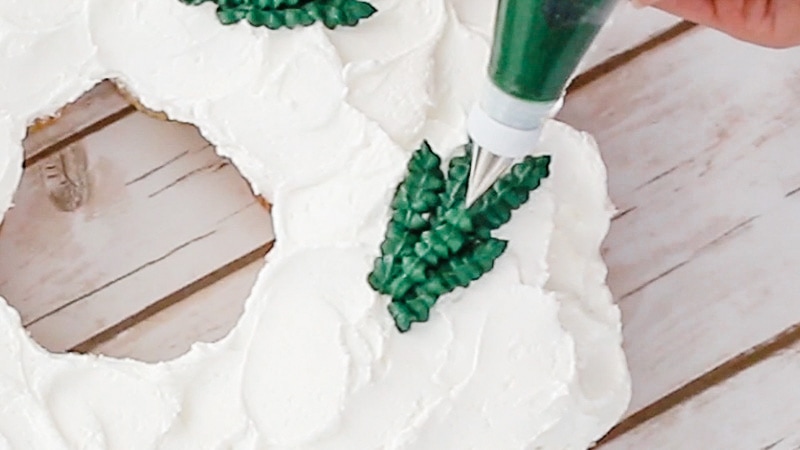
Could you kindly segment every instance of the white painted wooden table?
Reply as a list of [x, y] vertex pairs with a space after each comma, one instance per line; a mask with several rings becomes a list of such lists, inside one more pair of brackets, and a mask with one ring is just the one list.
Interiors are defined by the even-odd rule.
[[[604, 31], [569, 93], [561, 119], [596, 136], [609, 169], [609, 192], [619, 210], [602, 251], [609, 265], [609, 283], [623, 313], [625, 344], [635, 388], [629, 415], [599, 445], [611, 449], [800, 449], [800, 326], [800, 232], [800, 129], [800, 50], [774, 51], [751, 46], [653, 11], [621, 5], [614, 24]], [[251, 194], [234, 169], [215, 155], [192, 127], [157, 121], [137, 112], [107, 82], [65, 112], [59, 123], [31, 133], [26, 141], [27, 170], [17, 202], [0, 231], [0, 292], [16, 305], [33, 335], [51, 350], [79, 350], [156, 362], [185, 353], [192, 342], [217, 340], [232, 328], [272, 240], [267, 209]], [[88, 171], [92, 194], [72, 212], [60, 211], [47, 192], [83, 164]], [[7, 256], [32, 243], [34, 249], [12, 267]], [[132, 297], [126, 283], [154, 286]], [[197, 192], [214, 201], [202, 206], [190, 203]], [[182, 214], [164, 220], [170, 205], [180, 205]], [[80, 185], [80, 177], [68, 176], [69, 182]], [[52, 279], [60, 281], [54, 296]]]
[[800, 379], [800, 302], [796, 297], [800, 283], [800, 234], [794, 232], [800, 221], [800, 49], [775, 51], [744, 44], [710, 30], [679, 25], [665, 35], [618, 58], [601, 74], [592, 74], [570, 94], [561, 118], [596, 135], [609, 169], [609, 192], [619, 211], [602, 251], [609, 266], [609, 284], [623, 312], [625, 343], [635, 390], [627, 418], [600, 445], [612, 449], [800, 449], [800, 383], [792, 380]]

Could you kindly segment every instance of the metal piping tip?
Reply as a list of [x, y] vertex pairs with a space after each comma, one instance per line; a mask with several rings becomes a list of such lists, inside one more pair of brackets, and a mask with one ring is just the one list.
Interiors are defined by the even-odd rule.
[[467, 187], [466, 200], [467, 207], [471, 206], [474, 202], [490, 189], [494, 182], [507, 172], [514, 163], [514, 158], [502, 157], [498, 156], [475, 145], [473, 149], [471, 164]]

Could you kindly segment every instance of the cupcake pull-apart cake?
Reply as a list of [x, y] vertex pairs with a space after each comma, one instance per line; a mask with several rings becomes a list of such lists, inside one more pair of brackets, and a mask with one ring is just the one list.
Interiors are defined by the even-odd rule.
[[467, 114], [480, 95], [489, 58], [497, 2], [472, 0], [7, 0], [0, 2], [0, 211], [7, 211], [22, 173], [22, 138], [37, 118], [50, 116], [102, 80], [115, 79], [146, 108], [195, 125], [220, 154], [230, 159], [258, 194], [270, 199], [276, 240], [236, 326], [221, 342], [197, 345], [176, 360], [154, 364], [89, 355], [48, 353], [28, 337], [14, 308], [0, 302], [0, 449], [584, 449], [599, 439], [622, 415], [631, 393], [621, 344], [620, 315], [605, 283], [606, 269], [599, 252], [613, 210], [607, 197], [605, 168], [592, 138], [556, 121], [546, 122], [534, 153], [514, 166], [468, 208], [465, 200], [471, 150], [466, 131]]

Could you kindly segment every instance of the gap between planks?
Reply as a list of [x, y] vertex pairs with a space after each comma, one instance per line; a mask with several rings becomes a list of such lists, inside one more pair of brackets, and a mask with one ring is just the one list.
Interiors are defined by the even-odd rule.
[[601, 448], [633, 430], [650, 422], [658, 417], [699, 396], [710, 389], [723, 383], [735, 377], [741, 373], [766, 361], [786, 350], [800, 344], [800, 323], [784, 331], [774, 338], [744, 352], [729, 360], [644, 408], [638, 411], [621, 422], [616, 426], [601, 440], [597, 444], [596, 448]]
[[109, 80], [104, 80], [96, 85], [91, 89], [92, 95], [83, 95], [73, 103], [64, 106], [52, 117], [38, 120], [34, 125], [29, 128], [29, 133], [23, 143], [25, 160], [23, 166], [29, 166], [97, 131], [135, 112], [136, 108], [121, 95], [115, 83]]
[[[694, 128], [690, 126], [688, 130], [695, 131], [699, 134], [705, 131], [719, 131], [719, 135], [695, 140], [704, 143], [707, 139], [709, 146], [707, 150], [712, 154], [707, 159], [705, 155], [690, 155], [693, 157], [686, 159], [676, 160], [675, 165], [667, 166], [670, 169], [655, 171], [655, 176], [650, 177], [648, 182], [640, 183], [638, 182], [630, 184], [630, 186], [625, 185], [626, 182], [620, 183], [625, 189], [621, 189], [616, 194], [631, 194], [646, 186], [649, 190], [651, 184], [661, 183], [667, 186], [660, 186], [660, 190], [665, 194], [667, 199], [671, 197], [674, 204], [675, 202], [674, 198], [679, 198], [678, 202], [687, 199], [687, 194], [674, 195], [680, 191], [681, 185], [674, 186], [675, 180], [668, 181], [671, 178], [680, 178], [681, 181], [689, 180], [696, 176], [697, 178], [695, 187], [701, 187], [696, 195], [701, 195], [704, 191], [706, 195], [705, 200], [714, 200], [719, 205], [713, 205], [711, 209], [715, 212], [719, 212], [724, 210], [719, 208], [713, 210], [713, 207], [723, 206], [727, 207], [731, 206], [721, 201], [722, 197], [719, 198], [708, 195], [718, 193], [708, 187], [709, 182], [703, 177], [710, 173], [710, 177], [717, 177], [712, 184], [717, 187], [736, 187], [736, 189], [728, 189], [727, 192], [728, 197], [738, 197], [740, 203], [734, 208], [736, 213], [742, 213], [742, 217], [726, 225], [725, 227], [721, 226], [716, 234], [707, 233], [709, 236], [700, 236], [709, 240], [697, 243], [698, 247], [693, 247], [694, 251], [688, 255], [688, 258], [678, 259], [672, 264], [664, 267], [653, 273], [645, 284], [630, 284], [623, 292], [627, 292], [627, 297], [636, 296], [639, 303], [649, 300], [655, 301], [664, 299], [658, 298], [654, 298], [654, 295], [650, 295], [650, 298], [639, 298], [641, 293], [647, 290], [658, 281], [662, 280], [668, 276], [672, 279], [683, 280], [682, 282], [691, 281], [691, 277], [686, 276], [687, 269], [691, 272], [691, 268], [683, 268], [693, 262], [697, 262], [698, 257], [702, 258], [703, 264], [691, 266], [696, 268], [699, 267], [709, 276], [712, 263], [720, 263], [722, 262], [709, 257], [706, 250], [712, 247], [724, 245], [735, 239], [741, 238], [743, 234], [748, 234], [747, 241], [741, 241], [745, 244], [753, 244], [749, 247], [739, 246], [739, 252], [731, 252], [731, 246], [727, 249], [725, 254], [729, 255], [740, 256], [739, 260], [746, 259], [746, 251], [750, 251], [757, 262], [760, 257], [766, 256], [770, 258], [765, 260], [760, 263], [755, 263], [763, 267], [773, 268], [776, 270], [783, 268], [783, 273], [787, 276], [782, 278], [776, 277], [781, 280], [787, 289], [784, 291], [776, 290], [779, 294], [762, 294], [768, 302], [771, 300], [772, 305], [768, 304], [763, 309], [768, 309], [772, 312], [760, 312], [751, 315], [765, 323], [769, 319], [774, 329], [767, 330], [759, 329], [754, 334], [751, 329], [748, 333], [753, 338], [753, 342], [739, 348], [734, 352], [723, 354], [722, 350], [729, 350], [727, 349], [714, 349], [721, 358], [707, 365], [710, 370], [705, 368], [701, 371], [691, 374], [691, 378], [687, 378], [681, 383], [672, 388], [671, 386], [657, 397], [655, 399], [641, 405], [639, 410], [632, 410], [633, 414], [626, 419], [612, 431], [610, 435], [601, 442], [606, 443], [616, 438], [646, 422], [652, 424], [652, 420], [677, 406], [707, 390], [734, 376], [777, 353], [782, 351], [797, 343], [800, 338], [800, 331], [792, 314], [795, 314], [796, 308], [785, 308], [784, 314], [786, 320], [782, 321], [776, 319], [780, 313], [780, 308], [775, 308], [782, 305], [781, 301], [788, 301], [791, 288], [791, 282], [787, 282], [787, 277], [791, 277], [786, 268], [778, 264], [781, 262], [791, 262], [793, 258], [777, 258], [773, 256], [780, 256], [780, 250], [783, 249], [790, 252], [792, 243], [796, 242], [796, 239], [786, 243], [786, 239], [780, 237], [782, 234], [781, 226], [788, 231], [788, 227], [784, 224], [796, 222], [797, 216], [793, 216], [795, 220], [783, 220], [787, 217], [777, 217], [782, 220], [776, 220], [777, 214], [770, 214], [769, 207], [776, 206], [779, 211], [782, 208], [792, 210], [792, 204], [787, 204], [784, 199], [793, 198], [792, 194], [797, 191], [796, 187], [800, 180], [795, 171], [787, 176], [787, 171], [794, 171], [799, 167], [796, 158], [784, 158], [777, 171], [782, 177], [774, 177], [776, 167], [770, 166], [770, 161], [775, 160], [775, 152], [779, 149], [790, 150], [796, 140], [792, 141], [792, 136], [797, 136], [797, 132], [793, 134], [787, 130], [798, 130], [800, 124], [797, 120], [798, 116], [791, 114], [791, 110], [787, 111], [775, 109], [769, 110], [762, 97], [757, 99], [760, 103], [756, 103], [757, 106], [763, 106], [761, 111], [765, 111], [764, 117], [757, 121], [752, 121], [761, 127], [763, 121], [763, 128], [749, 130], [742, 126], [734, 120], [728, 122], [723, 119], [736, 119], [735, 113], [731, 116], [727, 115], [737, 112], [737, 108], [744, 108], [748, 111], [752, 112], [754, 108], [747, 108], [751, 99], [745, 95], [741, 95], [742, 101], [736, 102], [736, 95], [730, 94], [725, 97], [725, 100], [720, 101], [720, 104], [724, 106], [725, 111], [715, 111], [726, 113], [720, 116], [723, 126], [732, 126], [733, 132], [725, 128], [717, 130], [707, 125], [714, 124], [714, 116], [709, 114], [704, 119], [711, 122], [699, 122]], [[655, 100], [650, 97], [644, 97], [648, 92], [638, 87], [637, 84], [647, 83], [648, 79], [640, 80], [642, 73], [647, 71], [642, 69], [642, 64], [661, 67], [659, 63], [651, 59], [650, 61], [645, 61], [638, 67], [634, 67], [624, 73], [614, 76], [619, 79], [614, 82], [617, 84], [616, 89], [605, 89], [607, 94], [618, 94], [627, 88], [632, 96], [639, 96], [640, 100], [649, 98], [652, 104]], [[653, 204], [656, 199], [651, 196], [655, 191], [651, 190], [643, 195], [637, 195], [641, 198], [623, 198], [623, 211], [613, 218], [615, 222], [627, 221], [639, 213], [663, 219], [663, 217], [653, 214]], [[619, 170], [627, 169], [629, 173], [640, 167], [633, 164], [624, 164], [630, 161], [634, 161], [642, 152], [635, 152], [636, 148], [631, 148], [631, 142], [626, 145], [620, 141], [616, 144], [621, 149], [614, 149], [613, 145], [608, 151], [616, 161]], [[625, 123], [621, 127], [617, 126], [619, 122], [624, 122], [625, 117], [612, 117], [612, 115], [605, 117], [602, 116], [602, 108], [599, 111], [590, 109], [588, 114], [581, 111], [577, 117], [584, 116], [584, 121], [590, 121], [598, 117], [610, 128], [617, 127], [616, 133], [620, 134], [624, 134], [630, 131], [630, 128], [625, 128]], [[769, 79], [770, 82], [777, 81], [783, 81], [790, 83], [792, 79], [791, 73], [800, 73], [800, 72], [789, 72], [781, 69], [787, 68], [791, 69], [796, 66], [791, 66], [789, 60], [783, 65], [774, 65], [774, 58], [766, 57], [763, 53], [754, 55], [762, 59], [760, 62], [757, 58], [750, 64], [756, 64], [761, 62], [766, 63], [772, 62], [775, 73], [774, 77]], [[656, 319], [658, 311], [657, 307], [642, 305], [639, 310], [627, 303], [627, 310], [629, 314], [635, 315], [644, 315], [650, 313], [657, 313], [655, 314], [649, 314], [650, 319]], [[669, 113], [673, 113], [673, 117], [679, 117], [672, 111], [661, 111], [657, 108], [650, 107], [650, 104], [646, 104], [644, 109], [649, 109], [649, 113], [660, 112], [658, 116], [653, 115], [653, 124], [657, 120], [663, 119], [668, 120], [670, 117]], [[769, 248], [773, 250], [777, 250], [775, 254], [770, 255], [769, 252], [759, 252], [758, 242], [763, 242], [772, 244]], [[758, 82], [758, 79], [754, 80], [749, 80], [752, 84], [743, 83], [731, 84], [732, 88], [729, 92], [737, 87], [746, 91], [748, 86]], [[782, 93], [783, 104], [790, 104], [793, 102], [784, 100], [791, 99], [792, 92], [796, 95], [799, 91], [791, 91]], [[710, 214], [693, 214], [692, 211], [686, 211], [687, 215], [703, 218], [705, 220], [710, 220]], [[771, 218], [771, 226], [761, 225], [762, 218], [761, 217], [764, 213]], [[620, 238], [626, 241], [636, 241], [637, 236], [635, 234], [627, 233], [624, 237]], [[672, 63], [685, 62], [665, 55], [664, 63]], [[749, 195], [753, 199], [735, 195], [747, 192], [746, 188], [758, 195]], [[644, 132], [640, 138], [651, 137], [658, 134], [658, 130], [651, 132]], [[684, 57], [688, 56], [691, 52], [679, 52], [676, 48], [676, 53], [671, 56]], [[713, 76], [700, 76], [702, 82], [716, 81]], [[683, 42], [681, 43], [676, 43], [676, 47], [680, 47], [685, 49], [689, 48], [691, 43]], [[697, 40], [694, 44], [701, 44], [700, 49], [708, 50], [708, 45], [704, 44], [702, 40]], [[716, 51], [723, 52], [732, 50], [733, 45], [716, 49]], [[684, 228], [688, 228], [694, 232], [702, 232], [702, 229], [694, 230], [690, 227], [697, 224], [684, 224]], [[658, 351], [658, 348], [652, 348], [661, 344], [653, 342], [647, 350], [652, 351]], [[659, 229], [653, 229], [652, 232], [665, 231], [669, 231], [669, 234], [679, 235], [679, 232], [673, 232], [668, 229], [663, 230]], [[717, 44], [722, 42], [724, 38], [718, 37], [713, 37], [711, 41]], [[699, 34], [704, 34], [706, 38], [713, 35], [714, 32], [703, 31]], [[753, 226], [762, 227], [757, 233], [749, 231]], [[746, 54], [753, 55], [754, 50], [745, 48]], [[641, 321], [634, 320], [640, 327], [648, 324]], [[757, 285], [760, 286], [766, 283], [769, 288], [773, 287], [763, 280]], [[679, 34], [681, 35], [695, 27], [688, 27]], [[654, 207], [662, 207], [669, 204], [662, 202]], [[653, 237], [652, 235], [642, 234], [641, 238]], [[737, 316], [732, 312], [722, 311], [731, 316]], [[702, 106], [699, 101], [695, 101], [696, 105], [688, 105], [691, 106]], [[636, 105], [635, 101], [628, 103], [623, 103], [623, 106], [631, 104]], [[784, 151], [783, 156], [791, 156], [791, 153]], [[681, 134], [679, 128], [672, 136]], [[613, 132], [605, 134], [609, 137], [614, 137]], [[728, 133], [732, 133], [736, 139], [731, 139]], [[636, 248], [637, 244], [631, 244], [627, 246]], [[699, 322], [694, 325], [698, 327], [704, 325]], [[684, 104], [691, 104], [693, 101], [687, 100]], [[763, 154], [768, 150], [772, 151], [772, 154]], [[650, 154], [645, 153], [642, 158], [647, 158]], [[770, 180], [769, 184], [765, 181], [759, 183], [759, 180]], [[753, 76], [761, 74], [754, 70]], [[746, 176], [741, 176], [744, 167]], [[756, 183], [753, 186], [745, 183], [750, 182]], [[758, 200], [757, 202], [753, 201], [747, 204], [747, 200]], [[631, 219], [642, 221], [642, 217]], [[666, 348], [671, 348], [676, 346], [674, 345], [670, 346], [666, 344]], [[742, 306], [735, 303], [730, 307]], [[642, 213], [642, 210], [648, 210], [648, 207], [651, 211]], [[725, 300], [720, 298], [714, 298], [710, 300]], [[636, 252], [647, 254], [640, 249]], [[750, 303], [741, 302], [745, 307]], [[736, 279], [740, 284], [744, 279]], [[648, 222], [647, 226], [653, 226], [653, 223]], [[683, 179], [676, 176], [684, 174]], [[724, 319], [724, 317], [718, 317], [719, 321]], [[691, 323], [692, 318], [685, 319]], [[628, 154], [624, 154], [620, 150], [624, 150]], [[586, 92], [580, 92], [584, 95], [589, 94]], [[696, 39], [694, 36], [686, 39]], [[775, 83], [776, 87], [783, 85]], [[617, 195], [617, 197], [624, 197], [624, 195]], [[681, 241], [676, 245], [683, 245]], [[742, 352], [742, 349], [747, 348], [749, 349]], [[684, 291], [675, 291], [679, 294]], [[631, 339], [631, 336], [627, 336], [626, 339]], [[671, 66], [666, 66], [667, 71]], [[662, 142], [660, 147], [665, 147]], [[718, 59], [712, 59], [715, 63]], [[603, 106], [599, 102], [597, 106]], [[575, 117], [575, 111], [571, 114]], [[755, 147], [757, 151], [751, 151]], [[685, 176], [688, 172], [691, 176]], [[701, 184], [698, 180], [704, 180]], [[796, 267], [796, 265], [790, 265], [790, 267]], [[789, 307], [791, 303], [784, 305]], [[698, 345], [702, 348], [702, 342]], [[643, 347], [640, 343], [637, 347]], [[639, 353], [640, 357], [642, 353], [640, 349]], [[702, 183], [707, 184], [704, 188]], [[699, 142], [688, 142], [696, 144]], [[653, 267], [658, 267], [655, 265], [649, 265]], [[786, 84], [790, 87], [793, 84]], [[576, 112], [580, 108], [575, 108]], [[769, 146], [764, 144], [769, 142]], [[639, 260], [639, 265], [643, 262]], [[752, 94], [759, 93], [754, 91]], [[736, 43], [736, 45], [745, 45]], [[687, 106], [683, 104], [678, 106]], [[658, 161], [660, 164], [664, 161]], [[764, 238], [763, 240], [755, 238]], [[733, 170], [738, 168], [739, 171]], [[640, 203], [632, 203], [635, 201]], [[630, 227], [629, 223], [626, 227]], [[737, 134], [738, 131], [743, 131]], [[657, 125], [654, 130], [658, 128]], [[650, 308], [653, 310], [646, 310]]]
[[123, 332], [148, 319], [204, 289], [216, 283], [251, 264], [264, 259], [273, 246], [275, 241], [271, 241], [254, 250], [248, 254], [223, 266], [175, 292], [155, 302], [143, 310], [108, 329], [99, 333], [83, 342], [69, 349], [68, 352], [91, 353]]
[[[112, 82], [104, 81], [95, 86], [89, 95], [84, 94], [78, 101], [63, 108], [56, 117], [57, 122], [45, 127], [34, 125], [25, 141], [25, 167], [29, 167], [67, 148], [84, 140], [127, 118], [139, 108], [131, 104], [117, 91]], [[95, 335], [91, 335], [78, 344], [68, 346], [74, 349], [81, 350], [108, 338], [114, 334], [157, 313], [175, 303], [184, 299], [243, 267], [248, 263], [263, 258], [271, 247], [272, 239], [234, 260], [222, 262], [222, 267], [215, 268], [160, 299], [156, 297], [153, 304], [104, 330]], [[269, 213], [269, 202], [259, 196], [254, 196], [258, 203]], [[52, 311], [44, 317], [38, 317], [36, 322], [52, 315]], [[71, 305], [64, 305], [60, 310]]]
[[682, 21], [643, 42], [627, 50], [612, 56], [578, 76], [574, 79], [568, 88], [568, 93], [577, 91], [597, 81], [647, 53], [656, 49], [679, 37], [697, 27], [693, 22]]
[[[633, 413], [613, 428], [598, 444], [598, 448], [613, 441], [642, 426], [650, 424], [674, 409], [685, 404], [709, 390], [737, 376], [741, 373], [797, 345], [800, 341], [800, 324], [795, 324], [774, 337], [742, 352], [712, 369], [706, 372]], [[749, 227], [759, 217], [748, 220], [727, 232], [703, 248], [707, 248], [715, 245]], [[683, 263], [668, 272], [672, 273], [687, 264]]]
[[23, 163], [23, 169], [27, 168], [66, 148], [72, 144], [79, 142], [86, 137], [99, 131], [132, 114], [138, 110], [132, 105], [124, 108], [98, 120], [77, 131], [73, 134], [46, 147], [26, 157]]

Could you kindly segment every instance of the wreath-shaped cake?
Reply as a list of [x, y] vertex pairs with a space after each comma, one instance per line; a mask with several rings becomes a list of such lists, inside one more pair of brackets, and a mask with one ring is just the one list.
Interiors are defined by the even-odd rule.
[[[585, 448], [605, 433], [623, 413], [629, 397], [629, 381], [620, 344], [620, 316], [605, 284], [606, 271], [598, 250], [611, 218], [603, 166], [593, 139], [555, 121], [547, 125], [541, 145], [535, 192], [507, 195], [526, 202], [489, 232], [463, 227], [465, 242], [430, 259], [426, 270], [435, 270], [467, 248], [493, 261], [462, 280], [442, 277], [449, 284], [434, 301], [415, 294], [430, 292], [419, 277], [401, 291], [391, 288], [404, 283], [413, 265], [402, 266], [427, 228], [421, 227], [415, 241], [393, 240], [392, 223], [407, 224], [392, 214], [399, 208], [446, 227], [466, 223], [444, 210], [446, 185], [433, 181], [430, 202], [409, 207], [400, 191], [411, 170], [441, 171], [443, 184], [458, 174], [461, 155], [449, 151], [466, 142], [465, 113], [475, 99], [486, 62], [494, 3], [478, 0], [373, 0], [368, 8], [325, 0], [313, 9], [310, 1], [47, 0], [5, 0], [0, 3], [0, 213], [8, 209], [22, 172], [22, 140], [27, 126], [38, 117], [51, 115], [103, 79], [115, 79], [149, 108], [197, 126], [222, 156], [230, 158], [255, 191], [271, 200], [276, 241], [236, 328], [219, 343], [195, 345], [186, 356], [157, 365], [88, 355], [46, 353], [27, 336], [16, 312], [0, 298], [0, 449], [162, 449], [277, 448], [340, 449]], [[382, 264], [387, 248], [399, 250]]]

